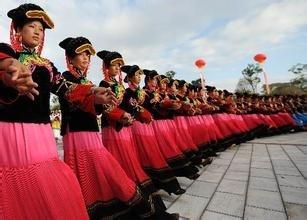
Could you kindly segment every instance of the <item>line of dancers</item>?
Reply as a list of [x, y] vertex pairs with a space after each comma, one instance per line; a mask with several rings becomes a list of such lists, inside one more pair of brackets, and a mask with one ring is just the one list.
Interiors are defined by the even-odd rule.
[[[8, 15], [12, 20], [10, 35], [11, 44], [0, 44], [0, 188], [0, 219], [101, 219], [105, 218], [122, 219], [179, 219], [179, 213], [168, 213], [158, 191], [163, 188], [167, 193], [179, 195], [185, 193], [176, 177], [184, 177], [195, 180], [199, 177], [199, 168], [210, 164], [217, 152], [222, 151], [234, 144], [239, 144], [257, 137], [282, 133], [301, 129], [306, 117], [304, 113], [304, 97], [266, 96], [243, 94], [233, 94], [227, 91], [218, 91], [215, 87], [207, 86], [206, 90], [200, 86], [194, 86], [183, 80], [170, 79], [154, 70], [143, 69], [137, 65], [126, 65], [120, 52], [102, 50], [97, 52], [89, 39], [82, 37], [69, 37], [59, 42], [59, 46], [64, 50], [67, 70], [61, 74], [51, 61], [40, 56], [44, 44], [45, 30], [54, 28], [52, 20], [40, 6], [33, 4], [23, 4], [9, 11]], [[50, 92], [59, 97], [61, 112], [61, 133], [63, 137], [64, 161], [59, 160], [55, 141], [50, 124]], [[91, 59], [96, 54], [101, 59], [103, 78], [98, 87], [86, 78]], [[142, 89], [140, 85], [143, 74], [145, 78], [145, 85]], [[126, 89], [123, 82], [129, 84]], [[101, 121], [97, 122], [98, 114]], [[123, 79], [122, 72], [126, 73]]]

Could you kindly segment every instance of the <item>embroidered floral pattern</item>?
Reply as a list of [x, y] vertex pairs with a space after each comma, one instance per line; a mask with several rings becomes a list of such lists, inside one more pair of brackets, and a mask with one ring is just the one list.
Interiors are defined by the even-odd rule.
[[50, 81], [54, 80], [53, 79], [53, 67], [51, 63], [48, 59], [42, 57], [35, 53], [21, 53], [18, 59], [23, 65], [24, 65], [33, 73], [37, 65], [38, 66], [44, 67], [49, 71], [50, 75]]

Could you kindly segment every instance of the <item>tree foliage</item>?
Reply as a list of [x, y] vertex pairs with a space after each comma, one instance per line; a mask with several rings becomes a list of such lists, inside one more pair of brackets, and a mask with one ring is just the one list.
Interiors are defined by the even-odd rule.
[[244, 70], [243, 68], [242, 73], [244, 81], [242, 79], [241, 84], [247, 82], [249, 85], [252, 93], [256, 93], [257, 91], [257, 87], [261, 80], [260, 79], [258, 76], [259, 73], [263, 71], [262, 70], [259, 65], [255, 64], [248, 64], [248, 65]]
[[242, 93], [252, 93], [252, 88], [249, 82], [244, 78], [240, 78], [236, 86], [235, 92]]
[[298, 87], [302, 90], [307, 92], [307, 64], [303, 64], [299, 63], [297, 64], [292, 66], [288, 71], [293, 73], [294, 75], [295, 73], [295, 78], [292, 79], [291, 82], [294, 85]]
[[58, 96], [51, 94], [50, 101], [51, 111], [58, 110], [60, 109], [60, 105]]
[[173, 79], [176, 74], [176, 72], [172, 70], [168, 71], [165, 73], [165, 77], [166, 75], [169, 79]]

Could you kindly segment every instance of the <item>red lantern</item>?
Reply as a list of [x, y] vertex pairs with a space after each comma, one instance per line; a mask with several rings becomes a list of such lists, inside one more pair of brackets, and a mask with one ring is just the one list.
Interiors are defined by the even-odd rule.
[[198, 59], [195, 61], [195, 65], [200, 69], [205, 67], [206, 63], [203, 59]]
[[261, 63], [263, 63], [266, 59], [267, 58], [265, 54], [261, 53], [260, 53], [256, 55], [255, 54], [254, 59], [255, 61]]

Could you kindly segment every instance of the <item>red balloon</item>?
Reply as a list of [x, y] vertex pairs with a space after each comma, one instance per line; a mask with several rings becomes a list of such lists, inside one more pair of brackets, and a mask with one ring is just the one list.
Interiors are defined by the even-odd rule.
[[206, 64], [206, 62], [202, 59], [197, 59], [195, 62], [195, 64], [199, 69], [204, 67]]
[[260, 53], [256, 55], [255, 54], [254, 59], [255, 61], [261, 63], [265, 61], [267, 57], [266, 56], [265, 54], [261, 53]]

